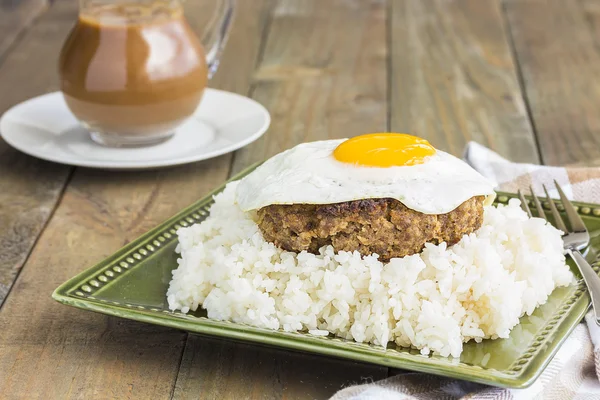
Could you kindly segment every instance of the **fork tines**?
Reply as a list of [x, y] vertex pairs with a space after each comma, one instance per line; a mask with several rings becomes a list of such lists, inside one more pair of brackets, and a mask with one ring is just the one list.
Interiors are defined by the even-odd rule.
[[[558, 183], [554, 181], [557, 190], [559, 194], [560, 200], [565, 210], [566, 215], [571, 228], [571, 232], [582, 232], [586, 231], [585, 224], [571, 203]], [[557, 228], [565, 233], [569, 232], [554, 202], [550, 196], [547, 187], [543, 185], [544, 190], [548, 204]], [[530, 192], [536, 211], [537, 216], [541, 218], [547, 219], [545, 212], [538, 197], [530, 185]], [[521, 201], [521, 205], [524, 211], [531, 217], [534, 217], [521, 191], [519, 189], [518, 194]]]
[[[545, 185], [543, 185], [543, 188], [545, 192], [547, 201], [548, 201], [550, 208], [552, 214], [555, 221], [555, 226], [561, 231], [566, 233], [567, 229], [554, 202], [551, 198]], [[557, 188], [560, 187], [555, 182]]]
[[533, 217], [533, 216], [529, 208], [527, 200], [524, 197], [520, 189], [518, 191], [518, 195], [520, 200], [522, 209], [527, 213], [529, 217]]
[[577, 212], [574, 207], [568, 199], [563, 190], [555, 180], [554, 182], [560, 197], [561, 202], [564, 208], [571, 227], [572, 231], [579, 232], [586, 231], [586, 227], [583, 221]]

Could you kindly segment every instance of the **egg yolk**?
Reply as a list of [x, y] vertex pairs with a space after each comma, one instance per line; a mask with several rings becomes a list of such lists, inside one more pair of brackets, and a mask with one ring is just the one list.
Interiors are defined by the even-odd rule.
[[414, 136], [402, 133], [374, 133], [359, 136], [352, 138], [341, 143], [333, 152], [334, 158], [341, 162], [350, 163], [364, 166], [379, 167], [408, 166], [425, 163], [427, 157], [435, 154], [437, 150], [424, 139]]

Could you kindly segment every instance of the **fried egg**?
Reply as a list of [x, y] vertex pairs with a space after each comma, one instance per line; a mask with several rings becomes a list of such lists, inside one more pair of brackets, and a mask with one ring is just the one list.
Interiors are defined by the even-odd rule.
[[300, 144], [271, 158], [240, 181], [236, 193], [236, 202], [244, 212], [276, 204], [327, 204], [374, 198], [389, 198], [396, 199], [412, 210], [427, 214], [446, 214], [470, 198], [476, 196], [486, 196], [485, 204], [489, 205], [495, 197], [494, 185], [463, 161], [445, 152], [436, 149], [425, 140], [411, 135], [390, 133], [378, 133], [359, 136], [349, 139], [319, 141]]

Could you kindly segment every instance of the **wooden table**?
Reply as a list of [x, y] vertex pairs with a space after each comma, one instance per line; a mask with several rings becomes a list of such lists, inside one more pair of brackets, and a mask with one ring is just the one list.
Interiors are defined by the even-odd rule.
[[[65, 166], [37, 160], [17, 152], [0, 140], [0, 301], [4, 300], [0, 312], [0, 398], [80, 399], [297, 398], [326, 398], [344, 385], [388, 376], [397, 372], [382, 367], [198, 337], [183, 332], [72, 309], [55, 303], [49, 296], [59, 284], [111, 253], [200, 197], [242, 168], [301, 142], [379, 131], [410, 132], [427, 138], [437, 147], [459, 155], [468, 140], [477, 140], [515, 161], [554, 164], [600, 164], [600, 39], [600, 1], [588, 0], [288, 0], [240, 0], [237, 17], [221, 66], [210, 86], [249, 95], [271, 111], [272, 125], [263, 138], [236, 153], [181, 167], [142, 172], [111, 172]], [[4, 0], [0, 2], [0, 113], [24, 99], [57, 89], [56, 63], [59, 49], [78, 13], [75, 0]], [[188, 16], [196, 30], [205, 24], [213, 7], [210, 0], [188, 0]]]

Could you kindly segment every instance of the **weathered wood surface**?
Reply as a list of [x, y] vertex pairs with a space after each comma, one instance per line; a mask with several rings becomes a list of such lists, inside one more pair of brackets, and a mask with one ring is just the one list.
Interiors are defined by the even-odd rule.
[[252, 97], [266, 106], [271, 113], [272, 121], [269, 132], [256, 142], [235, 153], [233, 172], [239, 171], [248, 165], [302, 142], [323, 139], [350, 137], [361, 133], [387, 130], [387, 103], [386, 2], [381, 0], [353, 1], [335, 0], [325, 1], [279, 1], [273, 11], [271, 27], [267, 37], [264, 56], [254, 76], [255, 81]]
[[526, 0], [505, 0], [505, 9], [509, 26], [522, 73], [525, 92], [540, 146], [544, 163], [556, 165], [575, 163], [600, 165], [600, 83], [597, 77], [600, 70], [600, 2], [596, 1]]
[[[0, 138], [0, 250], [0, 305], [51, 214], [58, 200], [71, 169], [68, 167], [35, 159], [12, 149]], [[15, 47], [3, 55], [2, 50], [10, 35], [3, 36], [5, 26], [9, 30], [15, 27], [13, 18], [17, 18], [15, 13], [23, 13], [20, 6], [11, 12], [7, 11], [11, 2], [2, 2], [0, 32], [0, 114], [4, 112], [13, 105], [26, 99], [56, 89], [56, 65], [61, 44], [76, 16], [75, 2], [62, 1], [55, 4], [50, 14], [43, 17], [20, 39]], [[33, 1], [19, 3], [30, 9]]]
[[387, 377], [387, 368], [380, 367], [338, 359], [293, 352], [250, 344], [241, 344], [219, 339], [213, 339], [189, 334], [174, 393], [174, 399], [326, 399], [344, 386], [381, 379]]
[[[269, 109], [272, 119], [271, 127], [262, 138], [235, 154], [232, 173], [238, 172], [253, 163], [304, 141], [353, 136], [364, 132], [386, 130], [386, 68], [385, 1], [332, 1], [324, 2], [312, 1], [279, 1], [273, 10], [262, 57], [256, 72], [250, 95]], [[201, 336], [189, 335], [174, 395], [175, 399], [212, 398], [327, 398], [344, 385], [359, 382], [363, 379], [377, 379], [387, 376], [387, 368], [279, 350], [274, 350], [222, 341], [209, 341]]]
[[49, 5], [49, 0], [0, 0], [0, 61], [8, 49], [12, 46], [19, 36]]
[[488, 146], [515, 161], [526, 162], [538, 162], [535, 140], [521, 93], [507, 35], [504, 29], [502, 14], [499, 1], [461, 0], [393, 0], [391, 10], [391, 127], [393, 131], [408, 132], [428, 138], [435, 146], [460, 156], [467, 141], [473, 140]]
[[[262, 139], [234, 154], [186, 166], [155, 171], [123, 173], [77, 169], [36, 160], [12, 150], [0, 140], [0, 284], [0, 301], [23, 264], [23, 268], [0, 313], [0, 398], [326, 398], [344, 385], [387, 376], [387, 368], [210, 338], [76, 310], [54, 303], [49, 296], [55, 287], [89, 265], [105, 257], [250, 164], [304, 141], [352, 136], [373, 131], [407, 131], [429, 138], [433, 144], [460, 156], [465, 142], [474, 139], [517, 161], [539, 162], [538, 143], [544, 163], [600, 163], [599, 95], [594, 73], [599, 66], [600, 3], [592, 0], [573, 1], [551, 0], [330, 0], [265, 0], [239, 1], [237, 19], [220, 68], [211, 86], [252, 96], [270, 110], [272, 126]], [[0, 112], [27, 98], [56, 89], [56, 60], [62, 42], [76, 16], [76, 1], [0, 1]], [[186, 2], [190, 23], [200, 32], [214, 6], [210, 0]]]

